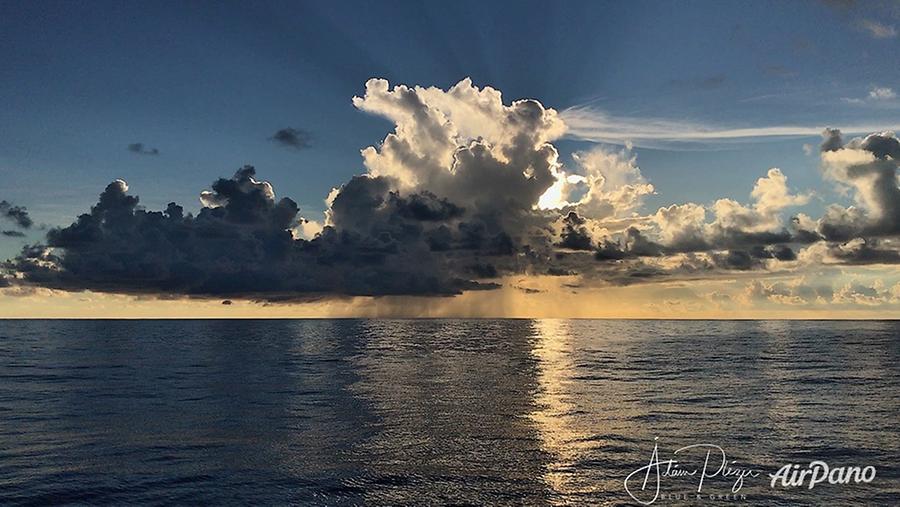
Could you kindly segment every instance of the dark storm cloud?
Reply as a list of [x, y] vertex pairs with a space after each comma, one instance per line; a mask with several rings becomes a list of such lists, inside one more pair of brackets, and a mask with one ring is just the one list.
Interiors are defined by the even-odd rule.
[[890, 158], [896, 161], [900, 159], [900, 140], [894, 135], [883, 133], [881, 134], [871, 134], [865, 137], [861, 142], [854, 140], [850, 146], [853, 147], [857, 146], [861, 149], [871, 152], [876, 157], [880, 159]]
[[628, 258], [651, 257], [659, 257], [667, 254], [668, 250], [660, 244], [650, 240], [639, 230], [633, 227], [630, 227], [624, 231], [622, 237], [614, 239], [609, 237], [604, 237], [598, 244], [594, 254], [594, 258], [601, 261], [620, 260]]
[[790, 232], [785, 229], [780, 231], [749, 232], [739, 229], [727, 229], [712, 238], [711, 244], [714, 249], [742, 249], [772, 245], [779, 245], [794, 241], [799, 242], [799, 238], [793, 236]]
[[465, 209], [443, 198], [438, 198], [428, 191], [402, 196], [392, 189], [389, 177], [356, 176], [341, 188], [331, 205], [331, 219], [335, 230], [384, 241], [384, 247], [393, 250], [402, 247], [424, 252], [423, 259], [429, 259], [431, 252], [457, 252], [464, 257], [477, 255], [496, 256], [511, 256], [518, 247], [498, 222], [477, 214], [464, 215]]
[[474, 264], [470, 267], [471, 272], [477, 277], [482, 278], [496, 278], [499, 274], [495, 266], [489, 263], [485, 264], [478, 263]]
[[[415, 194], [404, 198], [391, 193], [380, 178], [359, 177], [346, 184], [335, 200], [331, 213], [340, 230], [328, 225], [314, 240], [295, 239], [289, 229], [299, 221], [297, 204], [289, 198], [276, 199], [271, 184], [255, 180], [255, 170], [247, 165], [229, 179], [219, 179], [200, 197], [205, 206], [196, 216], [185, 214], [181, 206], [171, 202], [164, 211], [146, 211], [140, 207], [138, 197], [129, 195], [125, 181], [110, 182], [88, 214], [83, 214], [70, 226], [48, 231], [46, 246], [29, 246], [5, 267], [22, 275], [26, 283], [68, 290], [86, 289], [126, 293], [182, 294], [210, 296], [230, 295], [281, 300], [313, 293], [360, 295], [408, 294], [445, 295], [497, 286], [478, 283], [464, 276], [473, 257], [466, 257], [466, 268], [457, 268], [432, 254], [424, 233], [436, 220], [460, 216], [461, 208], [428, 194]], [[485, 228], [475, 246], [479, 255], [490, 256], [496, 248]], [[463, 232], [454, 231], [449, 235], [452, 248], [464, 248], [470, 241]]]
[[448, 201], [447, 199], [439, 198], [430, 192], [425, 191], [418, 194], [414, 194], [405, 199], [400, 197], [395, 193], [391, 194], [392, 205], [396, 208], [399, 215], [406, 218], [423, 221], [444, 221], [460, 217], [463, 213], [464, 209]]
[[[798, 240], [787, 231], [755, 233], [719, 227], [693, 240], [664, 244], [650, 239], [643, 230], [631, 226], [615, 238], [590, 239], [585, 219], [572, 211], [560, 218], [564, 230], [545, 252], [537, 243], [526, 244], [491, 213], [466, 208], [427, 191], [400, 193], [389, 177], [367, 175], [354, 177], [336, 192], [329, 208], [330, 223], [313, 240], [295, 239], [290, 230], [300, 222], [297, 203], [288, 198], [277, 199], [271, 184], [256, 179], [255, 168], [246, 165], [229, 178], [219, 178], [200, 197], [204, 206], [195, 217], [173, 202], [162, 211], [145, 211], [121, 179], [109, 184], [91, 209], [67, 227], [49, 230], [46, 245], [29, 246], [5, 266], [28, 284], [67, 290], [90, 290], [139, 294], [243, 297], [263, 301], [299, 300], [318, 295], [452, 295], [466, 290], [493, 289], [499, 285], [475, 281], [530, 271], [558, 275], [580, 274], [614, 285], [642, 284], [655, 279], [725, 270], [762, 269], [767, 259], [794, 260], [796, 256], [789, 244]], [[831, 257], [847, 263], [895, 262], [896, 254], [873, 243], [832, 252]], [[677, 254], [684, 256], [679, 266], [667, 269], [642, 261]]]
[[776, 259], [782, 261], [793, 261], [797, 259], [797, 255], [791, 247], [781, 244], [777, 244], [761, 248], [757, 247], [750, 251], [754, 257], [764, 259]]
[[563, 230], [561, 234], [561, 240], [558, 244], [559, 247], [574, 250], [590, 250], [594, 249], [593, 242], [585, 226], [586, 220], [573, 211], [568, 213], [563, 220]]
[[619, 241], [616, 241], [605, 237], [598, 245], [594, 253], [595, 259], [599, 261], [613, 261], [625, 259], [629, 253], [625, 251]]
[[836, 129], [826, 129], [823, 134], [822, 153], [823, 168], [827, 177], [847, 189], [852, 190], [856, 205], [848, 207], [832, 204], [827, 206], [823, 215], [815, 224], [815, 232], [802, 231], [806, 234], [814, 234], [826, 240], [820, 245], [814, 245], [816, 252], [823, 253], [830, 263], [853, 265], [870, 264], [897, 264], [900, 260], [900, 250], [895, 239], [900, 235], [900, 188], [898, 184], [898, 170], [900, 166], [900, 141], [893, 132], [875, 133], [845, 141], [840, 131]]
[[843, 146], [843, 141], [841, 132], [839, 129], [827, 128], [822, 134], [823, 140], [820, 146], [820, 150], [823, 152], [835, 151], [841, 149]]
[[759, 259], [775, 259], [783, 261], [796, 260], [796, 254], [788, 244], [792, 243], [803, 244], [818, 241], [820, 237], [804, 237], [793, 235], [788, 231], [751, 233], [735, 229], [719, 230], [708, 236], [697, 236], [690, 238], [681, 238], [672, 244], [664, 245], [648, 238], [638, 229], [631, 227], [626, 230], [620, 239], [603, 238], [598, 245], [595, 255], [596, 260], [617, 260], [639, 257], [659, 257], [680, 254], [689, 254], [713, 252], [716, 260], [715, 265], [724, 269], [748, 269], [762, 266]]
[[871, 239], [865, 240], [859, 239], [842, 244], [834, 244], [828, 247], [828, 253], [831, 258], [841, 263], [852, 265], [885, 264], [900, 264], [900, 253], [894, 248], [884, 248], [878, 239]]
[[[594, 241], [586, 228], [587, 220], [573, 211], [557, 218], [564, 225], [556, 240], [547, 235], [543, 250], [540, 241], [526, 244], [516, 232], [503, 226], [510, 221], [498, 218], [496, 205], [471, 209], [428, 191], [401, 193], [390, 177], [365, 175], [354, 177], [334, 193], [329, 210], [329, 223], [313, 240], [297, 239], [290, 232], [301, 220], [296, 202], [288, 198], [277, 199], [271, 184], [256, 179], [255, 168], [246, 165], [229, 178], [219, 178], [200, 197], [204, 206], [195, 217], [173, 202], [162, 211], [144, 211], [123, 180], [110, 183], [90, 210], [69, 226], [48, 231], [46, 246], [30, 246], [6, 266], [28, 284], [68, 290], [88, 289], [108, 292], [240, 297], [264, 301], [300, 300], [318, 295], [453, 295], [462, 291], [497, 288], [496, 284], [475, 281], [526, 272], [566, 275], [579, 274], [614, 285], [645, 283], [654, 279], [717, 271], [762, 269], [769, 258], [788, 262], [797, 258], [789, 244], [805, 242], [792, 232], [746, 232], [741, 226], [755, 226], [757, 222], [736, 220], [733, 226], [718, 226], [678, 237], [666, 245], [647, 236], [646, 232], [630, 226], [617, 236]], [[835, 251], [830, 257], [848, 263], [894, 262], [896, 254], [872, 244]], [[679, 266], [664, 269], [645, 260], [678, 254], [683, 257]]]
[[160, 154], [159, 149], [155, 148], [146, 147], [143, 143], [133, 143], [129, 144], [127, 148], [129, 152], [140, 155], [156, 156]]
[[9, 237], [15, 237], [19, 238], [27, 236], [26, 235], [20, 231], [10, 230], [2, 230], [2, 235]]
[[30, 228], [33, 224], [33, 221], [30, 217], [26, 208], [22, 206], [16, 206], [4, 200], [0, 202], [0, 217], [4, 218], [12, 222], [19, 227], [26, 229]]
[[[839, 130], [829, 129], [824, 132], [823, 155], [829, 163], [831, 177], [839, 182], [854, 188], [859, 200], [865, 204], [865, 209], [857, 207], [845, 208], [834, 205], [829, 206], [818, 224], [818, 233], [830, 241], [845, 241], [859, 237], [900, 235], [900, 190], [897, 171], [900, 166], [900, 140], [892, 133], [875, 133], [862, 138], [855, 138], [844, 144]], [[875, 160], [859, 162], [842, 160], [841, 153], [869, 153]]]
[[760, 259], [753, 256], [749, 253], [745, 251], [735, 250], [722, 253], [713, 253], [712, 256], [713, 263], [719, 268], [731, 270], [749, 270], [761, 267], [762, 263]]
[[281, 146], [296, 150], [302, 150], [311, 147], [312, 137], [308, 131], [291, 127], [287, 127], [279, 130], [268, 139]]
[[[277, 197], [271, 183], [257, 179], [255, 168], [246, 165], [229, 178], [220, 178], [199, 195], [203, 208], [194, 216], [173, 201], [160, 211], [147, 211], [121, 179], [108, 184], [93, 207], [68, 226], [48, 231], [45, 244], [29, 246], [4, 266], [16, 283], [54, 288], [168, 296], [194, 295], [228, 301], [234, 298], [272, 302], [355, 295], [453, 295], [468, 290], [492, 289], [512, 274], [574, 275], [589, 283], [627, 285], [674, 278], [693, 279], [730, 271], [760, 270], [816, 255], [825, 262], [862, 263], [891, 262], [892, 242], [827, 244], [820, 239], [842, 235], [854, 240], [858, 231], [890, 231], [896, 222], [896, 138], [887, 133], [844, 142], [838, 130], [827, 130], [821, 158], [837, 162], [832, 177], [855, 189], [863, 207], [832, 207], [819, 222], [800, 213], [785, 228], [783, 211], [807, 203], [810, 195], [791, 191], [785, 175], [774, 167], [754, 185], [748, 205], [724, 197], [709, 205], [686, 203], [659, 208], [656, 213], [640, 216], [641, 198], [654, 190], [641, 174], [632, 154], [598, 150], [578, 158], [581, 173], [570, 172], [551, 142], [563, 136], [567, 127], [557, 112], [532, 99], [503, 103], [500, 91], [464, 80], [448, 90], [396, 85], [375, 78], [367, 82], [365, 96], [352, 99], [358, 109], [387, 118], [396, 126], [381, 143], [361, 150], [365, 171], [331, 192], [322, 224], [302, 218], [294, 200]], [[309, 146], [308, 133], [286, 127], [270, 139], [293, 150]], [[801, 256], [794, 250], [809, 243], [814, 252]]]
[[[734, 249], [710, 251], [706, 250], [686, 252], [679, 252], [685, 254], [680, 264], [673, 272], [692, 273], [710, 271], [715, 269], [726, 270], [736, 270], [743, 271], [764, 268], [766, 259], [776, 259], [780, 261], [792, 261], [797, 259], [795, 252], [788, 245], [775, 244], [773, 245], [753, 245], [746, 249]], [[697, 257], [697, 254], [708, 254], [708, 259]]]

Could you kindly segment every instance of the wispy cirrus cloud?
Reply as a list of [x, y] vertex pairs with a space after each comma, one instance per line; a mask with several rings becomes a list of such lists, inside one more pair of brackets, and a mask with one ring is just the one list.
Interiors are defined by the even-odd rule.
[[[733, 126], [667, 118], [639, 117], [613, 115], [589, 105], [568, 107], [560, 113], [567, 127], [566, 135], [571, 138], [589, 141], [620, 145], [629, 144], [644, 147], [659, 147], [681, 143], [710, 144], [716, 143], [748, 141], [769, 138], [818, 137], [826, 125], [799, 125]], [[886, 126], [883, 124], [869, 125], [859, 124], [841, 129], [847, 133], [859, 134], [887, 129], [892, 130], [900, 130], [900, 124]]]
[[860, 28], [876, 39], [887, 39], [896, 38], [898, 34], [897, 30], [894, 26], [867, 19], [863, 19], [859, 23]]
[[857, 29], [875, 39], [892, 39], [898, 37], [898, 31], [895, 25], [891, 24], [887, 21], [891, 18], [900, 18], [900, 10], [896, 1], [890, 0], [858, 2], [854, 0], [823, 0], [822, 3], [836, 10], [842, 16], [850, 20]]

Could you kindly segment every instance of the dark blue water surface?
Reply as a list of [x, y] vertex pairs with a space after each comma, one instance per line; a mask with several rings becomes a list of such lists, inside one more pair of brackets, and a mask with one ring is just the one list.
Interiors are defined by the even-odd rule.
[[[677, 500], [665, 495], [697, 494], [697, 477], [662, 477], [656, 505], [900, 505], [900, 322], [709, 322], [538, 320], [323, 320], [199, 321], [0, 321], [0, 504], [301, 504], [322, 505], [521, 504], [634, 505], [622, 484], [628, 473], [648, 464], [655, 443], [663, 461], [683, 445], [712, 444], [723, 447], [732, 466], [760, 470], [763, 475], [746, 478], [738, 500], [707, 497], [731, 492], [733, 480], [706, 478], [701, 499]], [[805, 466], [818, 459], [833, 467], [874, 466], [878, 474], [870, 483], [771, 488], [768, 475], [789, 462]], [[702, 465], [705, 451], [697, 449], [676, 455], [685, 471]], [[638, 497], [649, 501], [655, 488], [654, 474]]]

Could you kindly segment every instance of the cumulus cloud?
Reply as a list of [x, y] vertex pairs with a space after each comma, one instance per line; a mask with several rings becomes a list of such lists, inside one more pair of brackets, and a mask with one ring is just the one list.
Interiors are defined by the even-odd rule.
[[129, 152], [139, 155], [156, 156], [160, 154], [159, 149], [155, 148], [146, 147], [142, 142], [135, 143], [129, 144], [127, 148]]
[[[654, 193], [654, 187], [641, 174], [634, 155], [629, 155], [627, 151], [613, 152], [598, 147], [588, 152], [577, 153], [572, 156], [582, 171], [581, 181], [586, 185], [586, 192], [581, 199], [568, 205], [576, 208], [583, 215], [593, 219], [624, 218], [632, 215], [642, 203], [644, 197]], [[570, 177], [564, 181], [571, 181]]]
[[17, 206], [12, 204], [5, 200], [0, 201], [0, 218], [10, 221], [20, 228], [28, 229], [33, 225], [33, 221], [30, 217], [26, 208], [22, 206]]
[[861, 306], [878, 306], [890, 303], [896, 303], [900, 294], [900, 283], [890, 288], [886, 288], [883, 282], [877, 281], [871, 284], [863, 283], [855, 280], [851, 280], [834, 292], [833, 301], [838, 304], [845, 304]]
[[796, 306], [807, 305], [838, 305], [856, 307], [877, 306], [900, 303], [900, 283], [888, 287], [882, 280], [864, 281], [853, 279], [833, 285], [829, 282], [815, 282], [807, 277], [800, 277], [789, 280], [768, 282], [756, 280], [747, 285], [739, 298], [744, 302], [750, 304], [765, 302], [770, 304]]
[[247, 165], [198, 194], [202, 209], [195, 215], [173, 202], [160, 211], [147, 211], [122, 179], [109, 184], [91, 209], [68, 226], [50, 230], [43, 244], [28, 246], [4, 267], [15, 284], [70, 290], [189, 295], [281, 301], [323, 295], [453, 295], [464, 291], [496, 288], [509, 275], [580, 276], [579, 283], [624, 285], [809, 264], [859, 264], [894, 263], [896, 217], [896, 138], [887, 132], [845, 142], [840, 131], [828, 130], [821, 154], [828, 178], [855, 190], [855, 208], [831, 207], [821, 219], [788, 212], [809, 202], [810, 194], [792, 189], [783, 170], [773, 167], [759, 177], [744, 199], [718, 198], [705, 203], [676, 203], [647, 214], [642, 203], [657, 190], [642, 173], [632, 150], [598, 147], [573, 154], [573, 164], [564, 164], [554, 144], [571, 128], [560, 114], [532, 98], [505, 102], [500, 91], [464, 80], [449, 89], [398, 85], [372, 78], [352, 104], [359, 110], [387, 118], [395, 125], [383, 140], [361, 150], [364, 172], [332, 190], [326, 199], [327, 209], [321, 221], [303, 217], [293, 199], [278, 196], [273, 184], [257, 176], [255, 168]]
[[571, 212], [563, 218], [563, 230], [561, 234], [561, 239], [558, 244], [561, 248], [565, 248], [575, 250], [593, 250], [594, 246], [593, 241], [585, 226], [586, 220], [574, 212]]
[[856, 238], [846, 242], [822, 242], [811, 245], [799, 253], [798, 258], [808, 264], [833, 264], [856, 265], [881, 264], [900, 264], [900, 247], [894, 239]]
[[379, 146], [362, 151], [368, 173], [354, 178], [331, 193], [324, 229], [312, 239], [296, 238], [293, 232], [304, 228], [295, 203], [289, 199], [276, 200], [273, 185], [256, 179], [254, 169], [246, 166], [229, 179], [220, 179], [199, 197], [204, 208], [194, 217], [173, 202], [164, 212], [148, 212], [139, 207], [124, 181], [111, 182], [91, 211], [68, 227], [50, 231], [46, 247], [25, 250], [12, 264], [26, 282], [58, 287], [137, 292], [144, 290], [207, 295], [244, 294], [288, 295], [319, 292], [341, 294], [454, 294], [462, 290], [492, 287], [474, 279], [525, 269], [548, 258], [553, 240], [550, 223], [556, 219], [535, 208], [540, 197], [552, 184], [559, 165], [557, 151], [550, 142], [565, 131], [555, 112], [530, 99], [504, 104], [499, 92], [488, 87], [479, 89], [466, 80], [446, 91], [435, 88], [391, 86], [384, 80], [370, 80], [364, 96], [353, 98], [358, 109], [391, 118], [397, 127]]
[[291, 127], [287, 127], [277, 130], [269, 139], [269, 140], [283, 147], [295, 150], [302, 150], [311, 147], [312, 143], [312, 135], [306, 130]]
[[855, 237], [893, 235], [900, 233], [900, 191], [897, 180], [897, 171], [900, 166], [900, 141], [893, 132], [874, 133], [862, 138], [857, 137], [842, 145], [842, 138], [839, 131], [827, 129], [822, 147], [822, 162], [826, 177], [838, 184], [851, 189], [858, 206], [843, 207], [836, 205], [830, 205], [819, 223], [818, 230], [826, 239], [844, 241]]
[[896, 98], [897, 94], [890, 88], [886, 87], [876, 87], [869, 91], [869, 98], [873, 100], [890, 100]]
[[[892, 131], [878, 132], [846, 141], [838, 129], [826, 129], [823, 133], [821, 156], [823, 173], [841, 192], [846, 191], [856, 203], [849, 206], [829, 204], [818, 221], [801, 214], [793, 218], [795, 235], [809, 237], [811, 244], [800, 251], [797, 256], [801, 264], [891, 265], [900, 263], [900, 190], [897, 171], [900, 167], [900, 141]], [[823, 240], [816, 243], [816, 235]]]
[[554, 110], [545, 108], [536, 100], [519, 100], [505, 106], [499, 91], [489, 87], [478, 89], [467, 79], [448, 89], [397, 86], [390, 88], [386, 80], [373, 79], [367, 83], [365, 96], [353, 98], [354, 105], [361, 110], [386, 117], [396, 123], [395, 131], [387, 136], [379, 147], [368, 147], [361, 152], [370, 175], [387, 177], [401, 191], [426, 189], [463, 206], [474, 205], [483, 210], [518, 212], [529, 209], [554, 182], [554, 173], [560, 166], [556, 149], [550, 142], [563, 134], [565, 127]]
[[[46, 246], [28, 247], [9, 264], [25, 282], [65, 290], [85, 289], [130, 293], [172, 293], [206, 295], [234, 295], [267, 299], [287, 298], [313, 293], [374, 294], [450, 294], [481, 287], [476, 282], [453, 278], [428, 256], [417, 217], [381, 222], [386, 228], [364, 234], [361, 228], [338, 231], [329, 226], [312, 241], [294, 239], [290, 231], [298, 220], [296, 203], [288, 198], [277, 199], [269, 182], [255, 180], [255, 170], [250, 166], [239, 169], [231, 179], [218, 179], [202, 197], [203, 207], [198, 215], [185, 214], [182, 207], [172, 202], [161, 212], [143, 210], [122, 179], [109, 184], [89, 212], [81, 216], [70, 226], [49, 231]], [[383, 209], [382, 215], [402, 216], [389, 210], [409, 203], [398, 198], [393, 201], [387, 189], [378, 184], [379, 180], [363, 176], [351, 181], [348, 186], [374, 184], [369, 203], [356, 203], [357, 209], [347, 209], [339, 196], [333, 211], [338, 222], [343, 222], [347, 214]]]
[[833, 300], [834, 290], [829, 284], [813, 283], [804, 277], [800, 277], [795, 279], [786, 281], [774, 281], [770, 282], [759, 280], [754, 280], [747, 285], [739, 298], [746, 303], [766, 301], [780, 305], [792, 305], [827, 304]]
[[808, 194], [792, 194], [787, 185], [787, 179], [780, 169], [773, 168], [768, 171], [766, 176], [758, 179], [751, 192], [752, 205], [746, 206], [730, 199], [718, 199], [712, 207], [716, 219], [706, 228], [707, 235], [713, 238], [714, 243], [728, 244], [733, 243], [740, 244], [746, 240], [753, 242], [753, 238], [772, 237], [781, 237], [786, 239], [790, 236], [782, 222], [782, 210], [806, 204], [810, 198]]
[[[598, 258], [619, 259], [631, 256], [655, 256], [688, 253], [708, 252], [708, 266], [726, 269], [748, 270], [764, 266], [767, 259], [790, 261], [796, 258], [789, 244], [817, 241], [820, 237], [800, 234], [796, 231], [789, 230], [783, 219], [783, 210], [808, 203], [809, 195], [792, 193], [788, 186], [786, 177], [778, 168], [771, 168], [765, 177], [759, 178], [750, 194], [751, 203], [746, 205], [732, 199], [718, 199], [710, 206], [694, 203], [676, 204], [660, 208], [642, 222], [643, 230], [631, 226], [619, 240], [604, 240]], [[647, 238], [648, 233], [654, 235], [656, 239]]]
[[845, 103], [857, 105], [870, 105], [881, 104], [892, 101], [897, 98], [897, 95], [892, 88], [876, 86], [870, 89], [868, 93], [865, 97], [845, 97], [841, 99]]

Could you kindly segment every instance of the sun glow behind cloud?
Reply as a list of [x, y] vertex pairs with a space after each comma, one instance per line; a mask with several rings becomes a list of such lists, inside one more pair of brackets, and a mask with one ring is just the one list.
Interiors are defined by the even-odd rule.
[[[121, 178], [109, 183], [94, 206], [68, 227], [48, 231], [46, 245], [29, 246], [5, 268], [6, 316], [42, 313], [76, 316], [90, 308], [102, 316], [185, 315], [184, 302], [194, 316], [256, 316], [695, 317], [843, 314], [884, 315], [899, 308], [900, 282], [890, 266], [900, 263], [900, 196], [896, 176], [900, 142], [891, 131], [845, 140], [840, 130], [826, 129], [820, 155], [825, 179], [848, 190], [856, 206], [829, 205], [818, 219], [793, 211], [810, 201], [811, 192], [793, 188], [780, 168], [765, 168], [743, 199], [721, 197], [710, 202], [677, 202], [646, 213], [641, 204], [657, 190], [641, 171], [629, 138], [670, 142], [806, 135], [813, 130], [793, 127], [714, 130], [667, 121], [614, 120], [583, 108], [558, 112], [532, 99], [505, 102], [499, 90], [477, 86], [467, 79], [450, 88], [395, 85], [373, 78], [353, 103], [359, 110], [389, 119], [395, 126], [382, 143], [361, 150], [366, 171], [330, 192], [323, 221], [300, 217], [298, 206], [247, 165], [199, 194], [203, 208], [195, 217], [173, 202], [162, 211], [146, 211]], [[566, 134], [587, 137], [584, 129], [623, 140], [624, 149], [597, 146], [572, 154], [572, 163], [563, 163], [554, 142]], [[58, 299], [59, 306], [35, 309], [32, 303], [41, 297]]]

